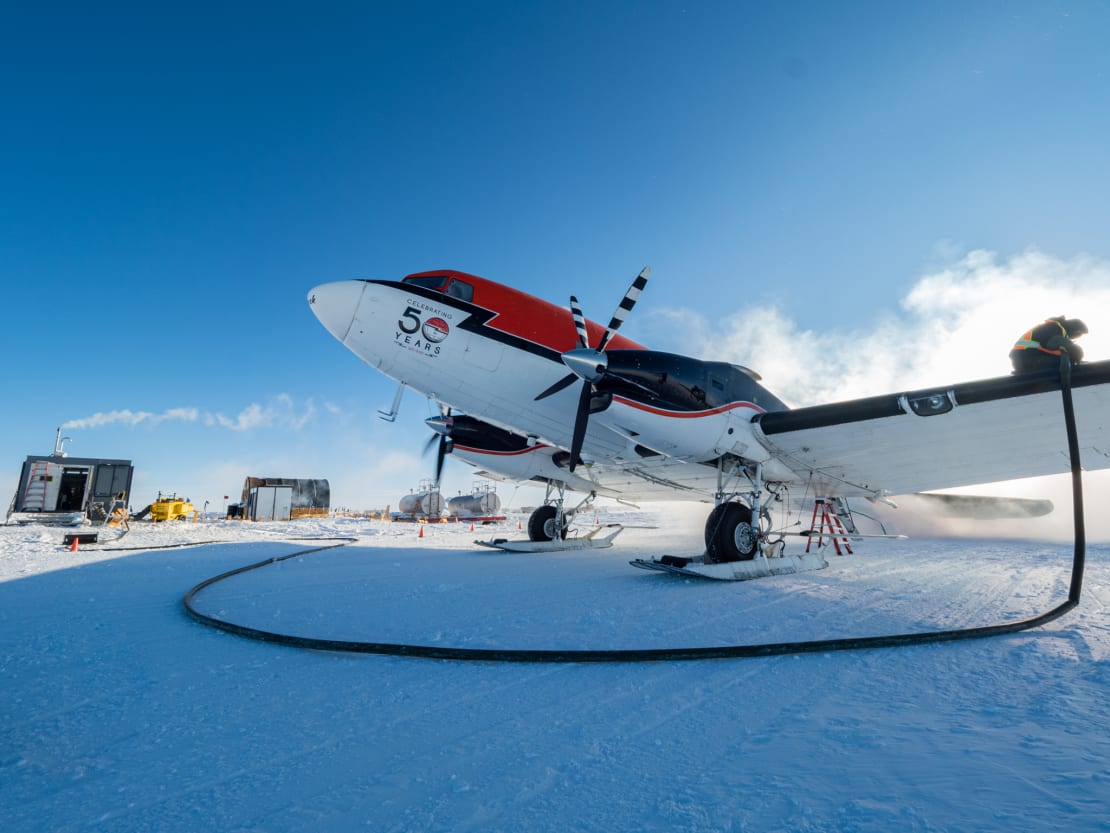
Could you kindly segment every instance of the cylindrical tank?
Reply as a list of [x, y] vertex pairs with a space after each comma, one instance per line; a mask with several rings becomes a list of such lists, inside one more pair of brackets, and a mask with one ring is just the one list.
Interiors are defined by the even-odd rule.
[[465, 495], [461, 495], [451, 498], [448, 502], [448, 511], [451, 516], [468, 516], [483, 517], [496, 514], [500, 509], [500, 500], [496, 493], [491, 491], [485, 491]]
[[442, 515], [444, 507], [444, 500], [441, 493], [437, 491], [426, 491], [409, 494], [401, 498], [398, 508], [402, 514], [415, 515], [423, 515], [434, 517]]

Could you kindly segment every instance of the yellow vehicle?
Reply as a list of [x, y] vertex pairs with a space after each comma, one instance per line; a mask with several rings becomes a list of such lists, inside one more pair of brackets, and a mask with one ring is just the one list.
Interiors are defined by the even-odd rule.
[[158, 499], [150, 505], [151, 521], [156, 522], [171, 520], [186, 520], [189, 515], [197, 516], [194, 505], [187, 499], [180, 499], [176, 495], [164, 496], [159, 493]]

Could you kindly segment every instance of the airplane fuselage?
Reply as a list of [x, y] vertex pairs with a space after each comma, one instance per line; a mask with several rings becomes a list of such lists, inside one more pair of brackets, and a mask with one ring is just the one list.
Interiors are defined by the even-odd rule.
[[[570, 448], [580, 383], [538, 400], [539, 393], [568, 373], [562, 356], [579, 345], [569, 310], [495, 282], [452, 270], [412, 274], [402, 281], [350, 280], [316, 286], [308, 296], [315, 315], [336, 338], [374, 369], [448, 407], [521, 438], [520, 448], [495, 450], [456, 442], [455, 454], [498, 475], [513, 479], [559, 479], [572, 489], [609, 491], [585, 470], [570, 472], [550, 450]], [[609, 363], [620, 370], [620, 381], [595, 386], [581, 458], [584, 462], [631, 462], [659, 456], [681, 463], [709, 463], [729, 454], [749, 461], [776, 465], [752, 432], [753, 415], [786, 407], [756, 382], [751, 373], [734, 365], [654, 352], [616, 333], [606, 346]], [[589, 342], [596, 344], [604, 328], [587, 320]], [[701, 500], [714, 479], [707, 470]], [[644, 498], [652, 491], [623, 488]], [[547, 454], [533, 455], [534, 449], [547, 449]]]

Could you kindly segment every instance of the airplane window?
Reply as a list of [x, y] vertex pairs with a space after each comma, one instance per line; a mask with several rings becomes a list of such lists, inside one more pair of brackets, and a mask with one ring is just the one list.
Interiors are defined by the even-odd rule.
[[444, 282], [447, 279], [443, 276], [432, 276], [430, 277], [408, 277], [403, 280], [403, 283], [411, 284], [420, 287], [438, 291], [442, 291]]
[[447, 288], [446, 294], [453, 297], [469, 302], [473, 300], [473, 287], [469, 284], [457, 279], [451, 281]]
[[417, 286], [446, 294], [450, 296], [469, 302], [473, 300], [473, 286], [463, 281], [446, 276], [422, 276], [418, 277], [410, 276], [403, 279], [403, 283]]

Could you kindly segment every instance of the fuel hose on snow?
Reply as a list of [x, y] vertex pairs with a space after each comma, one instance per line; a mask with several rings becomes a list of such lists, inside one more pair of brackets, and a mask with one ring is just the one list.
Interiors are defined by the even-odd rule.
[[351, 543], [355, 539], [342, 539], [340, 543], [314, 547], [251, 564], [208, 579], [191, 588], [183, 597], [183, 607], [189, 617], [205, 625], [251, 639], [305, 649], [463, 661], [533, 663], [613, 663], [735, 659], [897, 647], [986, 638], [1030, 630], [1058, 619], [1079, 604], [1084, 573], [1086, 544], [1080, 456], [1071, 386], [1071, 362], [1065, 352], [1061, 357], [1060, 386], [1071, 471], [1074, 539], [1072, 570], [1068, 598], [1051, 610], [1023, 620], [994, 625], [892, 635], [710, 647], [592, 650], [556, 649], [482, 649], [414, 644], [322, 639], [273, 632], [238, 624], [202, 613], [193, 606], [197, 596], [208, 587], [235, 576], [286, 560], [323, 552]]

